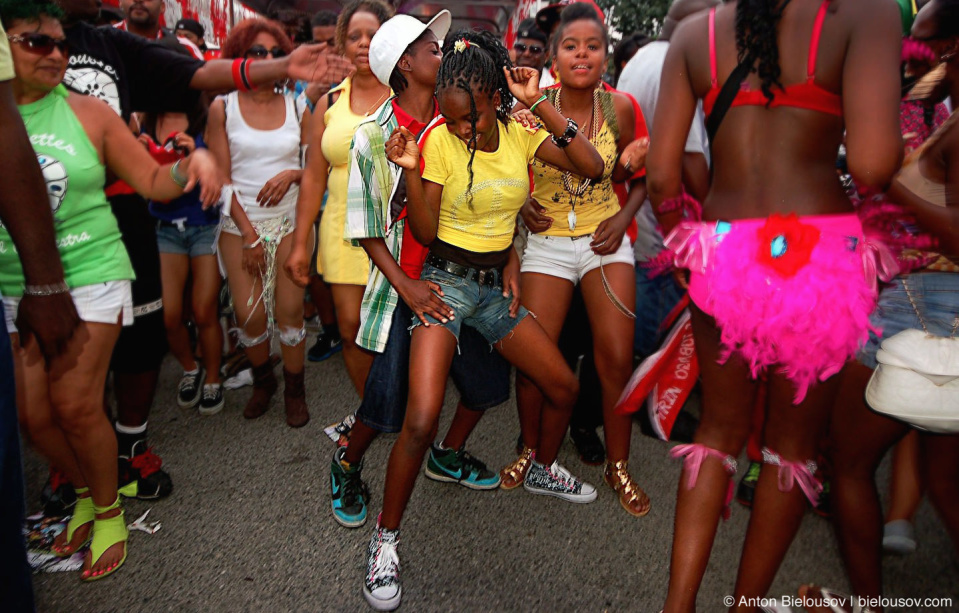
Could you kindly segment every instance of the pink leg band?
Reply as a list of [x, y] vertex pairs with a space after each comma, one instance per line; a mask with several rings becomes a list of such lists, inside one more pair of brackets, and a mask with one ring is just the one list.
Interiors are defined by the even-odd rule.
[[798, 483], [802, 491], [812, 505], [817, 506], [819, 495], [823, 489], [821, 482], [814, 474], [818, 468], [816, 462], [809, 460], [801, 462], [786, 461], [777, 453], [766, 447], [762, 447], [763, 463], [779, 466], [778, 477], [778, 487], [781, 492], [791, 491], [794, 483]]
[[730, 517], [730, 506], [733, 496], [734, 488], [733, 477], [737, 471], [738, 465], [737, 460], [730, 455], [698, 443], [693, 444], [677, 445], [670, 452], [670, 456], [674, 458], [684, 457], [684, 469], [688, 474], [687, 489], [692, 489], [696, 484], [702, 463], [707, 457], [712, 457], [721, 461], [725, 469], [730, 476], [723, 513], [724, 521]]

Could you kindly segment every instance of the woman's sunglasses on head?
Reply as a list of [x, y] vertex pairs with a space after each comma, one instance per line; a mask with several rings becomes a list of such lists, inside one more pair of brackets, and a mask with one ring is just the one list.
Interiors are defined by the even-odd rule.
[[266, 58], [268, 54], [275, 58], [285, 57], [286, 53], [282, 48], [278, 46], [268, 49], [262, 45], [253, 45], [246, 51], [245, 56], [247, 58], [261, 59]]
[[25, 33], [27, 34], [7, 35], [8, 40], [12, 43], [18, 44], [25, 51], [39, 55], [50, 55], [56, 47], [63, 55], [67, 55], [69, 47], [66, 38], [54, 38], [48, 35], [39, 33]]

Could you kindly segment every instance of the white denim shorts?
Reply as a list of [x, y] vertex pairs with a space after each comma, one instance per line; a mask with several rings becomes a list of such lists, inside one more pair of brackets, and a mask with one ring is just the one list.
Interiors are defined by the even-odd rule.
[[[77, 287], [70, 292], [81, 320], [86, 322], [111, 324], [116, 323], [122, 314], [122, 326], [133, 325], [134, 314], [131, 284], [130, 280], [116, 280], [101, 283]], [[4, 296], [3, 299], [7, 332], [12, 334], [17, 332], [15, 322], [21, 298]]]
[[567, 237], [547, 236], [530, 233], [528, 237], [528, 243], [522, 259], [521, 273], [534, 272], [566, 279], [575, 284], [581, 281], [587, 273], [603, 265], [618, 263], [625, 263], [632, 267], [635, 263], [635, 256], [628, 237], [624, 236], [620, 247], [612, 254], [601, 256], [594, 253], [590, 246], [592, 236]]

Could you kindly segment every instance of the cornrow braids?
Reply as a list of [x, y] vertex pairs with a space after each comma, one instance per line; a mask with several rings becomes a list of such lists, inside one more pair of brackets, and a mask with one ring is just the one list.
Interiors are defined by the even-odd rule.
[[773, 86], [783, 89], [780, 79], [781, 72], [777, 36], [777, 27], [785, 8], [789, 4], [789, 0], [784, 0], [778, 8], [774, 0], [738, 0], [736, 8], [735, 31], [739, 62], [747, 62], [754, 65], [758, 60], [758, 66], [753, 65], [750, 71], [757, 73], [761, 81], [761, 89], [767, 100], [767, 106], [773, 99]]
[[488, 31], [459, 30], [446, 38], [443, 50], [443, 58], [437, 77], [437, 94], [447, 89], [456, 88], [466, 93], [470, 102], [471, 137], [469, 142], [470, 158], [467, 168], [469, 176], [467, 191], [468, 206], [473, 210], [473, 165], [477, 143], [476, 125], [478, 116], [475, 98], [476, 93], [483, 93], [491, 98], [499, 92], [500, 103], [496, 108], [496, 119], [508, 128], [513, 101], [503, 69], [513, 67], [507, 51], [501, 42]]

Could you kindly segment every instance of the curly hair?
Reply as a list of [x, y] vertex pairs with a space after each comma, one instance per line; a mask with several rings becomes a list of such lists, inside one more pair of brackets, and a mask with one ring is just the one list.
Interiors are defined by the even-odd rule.
[[[492, 98], [498, 91], [501, 103], [496, 108], [496, 119], [508, 128], [513, 100], [503, 68], [513, 68], [508, 52], [498, 38], [488, 31], [459, 30], [446, 38], [443, 50], [443, 57], [437, 77], [437, 95], [449, 88], [459, 89], [469, 96], [471, 111], [471, 138], [469, 142], [470, 158], [468, 165], [469, 179], [467, 190], [469, 206], [472, 210], [473, 164], [477, 142], [476, 124], [478, 117], [475, 99], [476, 93], [482, 93]], [[458, 42], [462, 50], [457, 50]], [[466, 47], [462, 49], [462, 43], [466, 43]]]
[[773, 99], [773, 86], [783, 89], [780, 79], [781, 72], [777, 36], [777, 27], [784, 10], [791, 0], [784, 0], [778, 8], [774, 0], [738, 0], [736, 8], [735, 31], [739, 62], [754, 64], [758, 61], [758, 66], [751, 67], [751, 72], [756, 72], [761, 80], [761, 89], [767, 100], [767, 106]]
[[242, 21], [233, 28], [222, 47], [222, 59], [242, 58], [246, 53], [256, 37], [262, 33], [268, 34], [276, 40], [278, 46], [288, 54], [293, 50], [293, 44], [285, 32], [276, 22], [260, 18], [250, 18]]
[[551, 40], [551, 54], [555, 57], [558, 50], [559, 43], [562, 37], [563, 30], [570, 24], [577, 21], [586, 20], [592, 21], [598, 25], [602, 33], [604, 44], [604, 50], [608, 54], [610, 41], [607, 27], [599, 15], [595, 6], [591, 4], [583, 2], [576, 2], [566, 6], [560, 13], [560, 23], [556, 30], [553, 34]]
[[361, 12], [366, 12], [375, 16], [381, 25], [387, 21], [393, 16], [394, 12], [393, 8], [388, 4], [380, 0], [353, 0], [347, 4], [339, 15], [336, 22], [335, 40], [338, 52], [342, 54], [345, 50], [345, 47], [349, 23], [355, 14]]
[[64, 14], [62, 10], [56, 2], [51, 0], [0, 0], [0, 21], [6, 29], [16, 20], [36, 21], [45, 16], [50, 18], [61, 19]]

